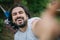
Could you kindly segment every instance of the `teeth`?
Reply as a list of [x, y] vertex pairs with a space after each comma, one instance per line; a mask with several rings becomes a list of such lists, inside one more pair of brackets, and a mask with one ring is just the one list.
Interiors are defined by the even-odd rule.
[[17, 20], [20, 21], [22, 20]]
[[21, 19], [16, 20], [21, 22], [23, 20]]

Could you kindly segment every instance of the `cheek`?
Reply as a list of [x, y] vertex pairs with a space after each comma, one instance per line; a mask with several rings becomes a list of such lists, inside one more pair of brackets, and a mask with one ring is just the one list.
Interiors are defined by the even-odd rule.
[[23, 17], [26, 19], [24, 20], [28, 20], [28, 17], [27, 16]]
[[25, 14], [24, 16], [26, 17], [23, 17], [27, 20], [28, 19], [28, 15]]

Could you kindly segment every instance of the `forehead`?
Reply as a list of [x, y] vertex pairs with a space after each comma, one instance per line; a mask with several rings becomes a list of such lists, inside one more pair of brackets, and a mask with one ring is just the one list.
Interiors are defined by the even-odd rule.
[[15, 7], [12, 11], [12, 13], [20, 11], [24, 11], [25, 10], [21, 7]]

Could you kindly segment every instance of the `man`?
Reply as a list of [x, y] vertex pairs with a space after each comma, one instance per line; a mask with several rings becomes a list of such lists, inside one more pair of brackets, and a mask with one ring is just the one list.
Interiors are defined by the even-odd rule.
[[[56, 28], [57, 24], [54, 18], [55, 12], [57, 10], [58, 6], [58, 2], [56, 1], [55, 1], [50, 4], [48, 6], [44, 13], [42, 13], [41, 19], [37, 17], [33, 18], [30, 18], [30, 16], [28, 10], [23, 6], [19, 4], [15, 5], [11, 8], [9, 18], [10, 24], [16, 28], [17, 30], [17, 31], [14, 36], [14, 40], [53, 40], [55, 38], [52, 38], [58, 34], [58, 28], [57, 26]], [[52, 34], [55, 33], [54, 35]]]
[[[12, 8], [10, 12], [11, 12], [10, 17], [9, 19], [11, 22], [10, 22], [12, 24], [12, 26], [15, 26], [16, 29], [18, 29], [18, 31], [15, 33], [14, 40], [36, 40], [36, 38], [34, 36], [31, 29], [33, 28], [31, 26], [32, 26], [32, 21], [39, 19], [40, 20], [41, 19], [36, 17], [36, 18], [32, 18], [30, 19], [30, 16], [26, 8], [23, 6], [19, 4], [17, 4], [17, 6], [15, 5], [14, 8]], [[17, 36], [20, 35], [21, 37]], [[12, 19], [14, 19], [12, 20]], [[12, 23], [12, 22], [14, 22]], [[29, 20], [28, 19], [29, 19]], [[28, 35], [27, 35], [28, 34]], [[23, 35], [23, 36], [22, 36]]]

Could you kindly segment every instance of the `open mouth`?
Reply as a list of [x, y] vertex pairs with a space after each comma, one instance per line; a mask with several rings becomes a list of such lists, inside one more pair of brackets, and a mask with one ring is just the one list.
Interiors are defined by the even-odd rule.
[[17, 21], [20, 25], [23, 21], [22, 19], [17, 19]]
[[17, 21], [21, 21], [23, 20], [19, 20]]
[[22, 19], [17, 19], [17, 21], [22, 21]]

